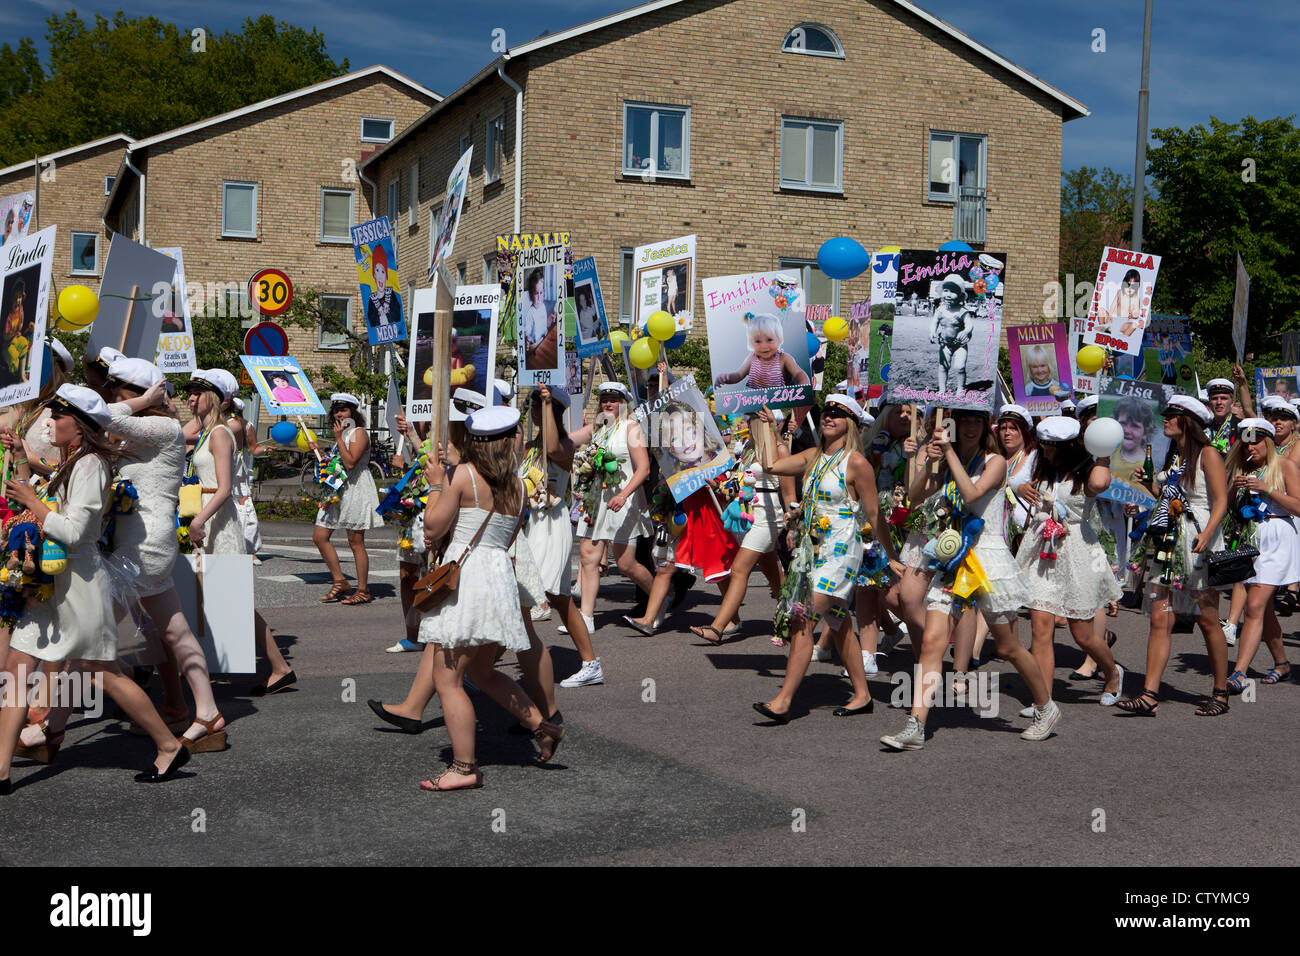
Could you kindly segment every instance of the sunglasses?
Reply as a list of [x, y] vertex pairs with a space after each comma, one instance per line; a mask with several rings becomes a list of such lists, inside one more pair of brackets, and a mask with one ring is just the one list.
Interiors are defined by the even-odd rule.
[[823, 419], [845, 419], [849, 418], [849, 414], [847, 410], [835, 405], [827, 405], [822, 412]]
[[483, 407], [466, 399], [452, 399], [452, 404], [458, 411], [467, 414], [480, 410]]

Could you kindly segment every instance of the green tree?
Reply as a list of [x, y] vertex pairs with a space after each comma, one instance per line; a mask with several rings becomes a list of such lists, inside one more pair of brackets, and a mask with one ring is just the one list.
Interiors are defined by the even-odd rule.
[[1104, 246], [1125, 246], [1131, 236], [1132, 178], [1107, 168], [1098, 170], [1090, 166], [1062, 172], [1059, 250], [1059, 275], [1064, 286], [1067, 275], [1073, 275], [1076, 282], [1094, 282]]
[[1148, 223], [1144, 249], [1163, 256], [1155, 291], [1155, 311], [1188, 314], [1207, 352], [1216, 356], [1232, 355], [1231, 325], [1236, 255], [1240, 253], [1251, 278], [1247, 351], [1264, 355], [1277, 353], [1276, 334], [1300, 326], [1300, 245], [1296, 241], [1296, 223], [1300, 218], [1300, 135], [1291, 116], [1259, 121], [1250, 116], [1232, 125], [1211, 117], [1208, 127], [1156, 129], [1152, 135], [1161, 144], [1147, 152], [1152, 198], [1148, 200]]
[[336, 310], [326, 307], [321, 293], [313, 289], [295, 290], [293, 302], [283, 320], [284, 324], [309, 329], [314, 335], [318, 328], [345, 336], [348, 342], [347, 367], [325, 366], [316, 377], [318, 390], [326, 392], [344, 391], [355, 395], [367, 404], [376, 403], [386, 398], [390, 376], [383, 371], [383, 351], [370, 346], [364, 327], [360, 335], [345, 325], [344, 316]]
[[110, 20], [98, 15], [90, 26], [74, 11], [47, 18], [48, 72], [41, 66], [30, 38], [20, 40], [16, 49], [0, 46], [0, 126], [6, 133], [0, 144], [0, 163], [7, 165], [121, 131], [140, 139], [346, 73], [349, 61], [334, 62], [327, 53], [323, 35], [277, 21], [270, 14], [245, 20], [239, 32], [193, 34], [155, 17], [128, 18], [121, 10]]

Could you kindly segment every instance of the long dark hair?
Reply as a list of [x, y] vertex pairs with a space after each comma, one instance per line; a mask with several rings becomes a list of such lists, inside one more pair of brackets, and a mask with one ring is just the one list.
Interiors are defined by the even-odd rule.
[[[1066, 442], [1040, 442], [1033, 471], [1033, 482], [1054, 485], [1068, 477], [1072, 480], [1071, 489], [1073, 494], [1078, 494], [1081, 490], [1094, 461], [1086, 449], [1081, 438], [1076, 438]], [[1043, 450], [1048, 447], [1057, 448], [1056, 461], [1049, 461]]]
[[493, 493], [493, 510], [511, 516], [518, 512], [522, 501], [523, 489], [516, 472], [515, 435], [514, 431], [484, 442], [471, 437], [467, 443], [463, 461], [472, 465], [487, 482]]
[[329, 417], [332, 423], [334, 414], [341, 409], [345, 409], [349, 411], [350, 417], [358, 428], [364, 429], [367, 427], [365, 417], [358, 407], [347, 402], [334, 402], [330, 408]]
[[76, 422], [82, 436], [82, 440], [78, 448], [70, 453], [44, 492], [47, 497], [54, 497], [61, 490], [66, 488], [75, 465], [81, 459], [88, 456], [98, 456], [104, 463], [111, 477], [115, 456], [114, 452], [104, 431], [92, 427], [75, 414], [64, 412]]
[[[1186, 490], [1194, 490], [1196, 486], [1196, 477], [1201, 451], [1211, 443], [1201, 423], [1190, 414], [1179, 410], [1178, 415], [1182, 431], [1182, 440], [1179, 444], [1187, 446], [1188, 450], [1184, 458], [1184, 465], [1180, 479], [1181, 486]], [[1174, 456], [1183, 450], [1172, 441], [1165, 455], [1164, 466], [1166, 470], [1172, 465]]]

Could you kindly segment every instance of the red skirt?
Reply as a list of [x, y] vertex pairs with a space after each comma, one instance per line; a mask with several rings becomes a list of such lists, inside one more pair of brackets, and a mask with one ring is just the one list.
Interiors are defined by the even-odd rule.
[[730, 575], [731, 566], [739, 547], [734, 536], [727, 531], [722, 523], [717, 504], [710, 489], [704, 486], [680, 503], [686, 518], [686, 527], [676, 544], [675, 562], [678, 567], [699, 569], [706, 581], [713, 581]]

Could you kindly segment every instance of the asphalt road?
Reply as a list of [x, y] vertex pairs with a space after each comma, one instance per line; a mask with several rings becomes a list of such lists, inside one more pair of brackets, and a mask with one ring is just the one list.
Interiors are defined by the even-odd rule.
[[[1096, 705], [1097, 692], [1064, 679], [1082, 657], [1059, 629], [1056, 695], [1065, 712], [1054, 738], [1036, 745], [1019, 740], [1023, 686], [1006, 665], [990, 661], [981, 670], [999, 674], [996, 716], [980, 717], [967, 707], [935, 710], [923, 752], [885, 752], [877, 737], [901, 728], [906, 711], [890, 709], [890, 670], [911, 670], [907, 645], [893, 652], [871, 683], [876, 713], [840, 720], [829, 713], [849, 695], [838, 664], [814, 664], [797, 700], [801, 716], [786, 726], [768, 726], [749, 706], [772, 695], [784, 674], [785, 653], [768, 642], [773, 602], [757, 577], [744, 608], [745, 637], [713, 649], [684, 632], [710, 618], [717, 592], [698, 586], [661, 635], [642, 637], [618, 623], [632, 590], [621, 577], [606, 578], [598, 608], [596, 644], [607, 674], [605, 685], [558, 692], [568, 734], [552, 767], [535, 767], [531, 741], [503, 733], [511, 719], [483, 696], [475, 694], [485, 789], [453, 794], [423, 793], [417, 782], [439, 771], [451, 754], [436, 699], [420, 736], [399, 734], [373, 718], [364, 700], [403, 698], [417, 655], [383, 653], [401, 634], [393, 534], [387, 528], [369, 536], [374, 604], [354, 608], [316, 603], [330, 581], [303, 525], [271, 524], [257, 577], [257, 599], [301, 679], [296, 689], [264, 700], [249, 697], [250, 676], [219, 678], [216, 695], [230, 723], [230, 750], [195, 757], [182, 780], [151, 788], [133, 783], [131, 774], [152, 761], [152, 747], [113, 717], [77, 720], [53, 766], [15, 762], [13, 795], [0, 801], [0, 864], [128, 864], [669, 864], [1162, 865], [1277, 864], [1297, 855], [1296, 828], [1290, 826], [1300, 746], [1292, 730], [1300, 685], [1258, 686], [1254, 703], [1234, 698], [1231, 713], [1219, 719], [1196, 718], [1192, 708], [1209, 687], [1200, 635], [1177, 635], [1158, 717], [1133, 719]], [[1125, 610], [1117, 621], [1119, 662], [1137, 672], [1143, 670], [1146, 620]], [[552, 620], [538, 626], [561, 678], [576, 669], [578, 657]]]

